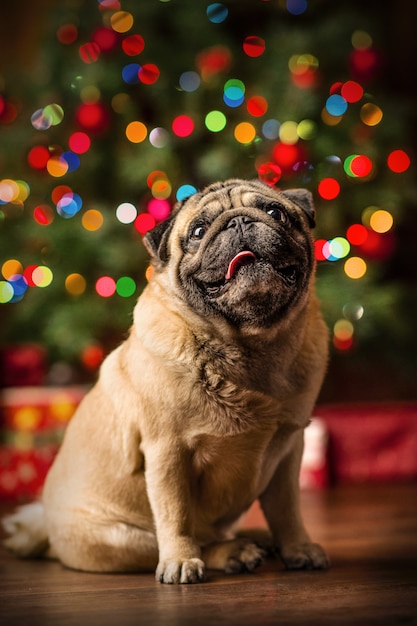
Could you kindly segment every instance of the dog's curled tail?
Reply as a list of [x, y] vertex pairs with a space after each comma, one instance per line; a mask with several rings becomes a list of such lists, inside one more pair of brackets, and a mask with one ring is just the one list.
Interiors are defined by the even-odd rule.
[[49, 545], [45, 521], [43, 504], [40, 502], [36, 502], [19, 507], [15, 513], [4, 518], [2, 523], [5, 530], [10, 536], [4, 540], [4, 546], [22, 558], [40, 557], [47, 552]]

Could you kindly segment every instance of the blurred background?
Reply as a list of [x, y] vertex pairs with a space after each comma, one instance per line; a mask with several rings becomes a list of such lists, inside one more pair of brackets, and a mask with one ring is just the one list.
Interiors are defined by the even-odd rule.
[[63, 385], [92, 382], [104, 356], [126, 336], [136, 299], [146, 283], [148, 256], [140, 240], [146, 231], [168, 215], [174, 203], [215, 180], [237, 177], [259, 178], [280, 188], [305, 187], [313, 191], [317, 209], [316, 247], [317, 287], [332, 340], [329, 372], [320, 399], [324, 402], [410, 400], [417, 398], [417, 304], [416, 277], [417, 205], [415, 163], [416, 118], [415, 77], [417, 4], [404, 1], [320, 0], [240, 0], [217, 3], [200, 0], [62, 0], [15, 0], [0, 7], [0, 329], [3, 386]]

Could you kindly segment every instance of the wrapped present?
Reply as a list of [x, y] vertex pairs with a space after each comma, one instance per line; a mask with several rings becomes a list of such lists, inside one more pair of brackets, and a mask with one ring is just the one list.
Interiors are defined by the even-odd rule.
[[326, 405], [319, 407], [318, 412], [329, 432], [329, 461], [332, 481], [336, 483], [373, 482], [387, 482], [417, 479], [417, 403], [377, 404], [364, 404]]
[[72, 387], [31, 387], [9, 388], [2, 391], [0, 405], [2, 417], [2, 446], [0, 450], [0, 499], [26, 499], [38, 496], [49, 468], [56, 454], [68, 423], [88, 388], [84, 386]]

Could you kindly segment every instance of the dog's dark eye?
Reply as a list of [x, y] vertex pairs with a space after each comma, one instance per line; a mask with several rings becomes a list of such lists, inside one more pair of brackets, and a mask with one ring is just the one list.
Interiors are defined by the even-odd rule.
[[191, 239], [196, 240], [201, 240], [204, 236], [206, 232], [206, 228], [204, 226], [200, 225], [196, 227], [195, 227], [191, 234]]
[[281, 207], [277, 206], [272, 206], [267, 210], [267, 214], [274, 218], [274, 219], [283, 223], [287, 223], [287, 216], [285, 212]]

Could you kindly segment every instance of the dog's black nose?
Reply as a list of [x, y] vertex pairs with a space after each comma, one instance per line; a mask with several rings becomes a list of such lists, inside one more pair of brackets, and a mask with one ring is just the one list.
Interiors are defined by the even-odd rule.
[[226, 228], [231, 228], [239, 230], [246, 224], [250, 223], [253, 221], [251, 217], [243, 215], [239, 215], [232, 218], [228, 223]]

